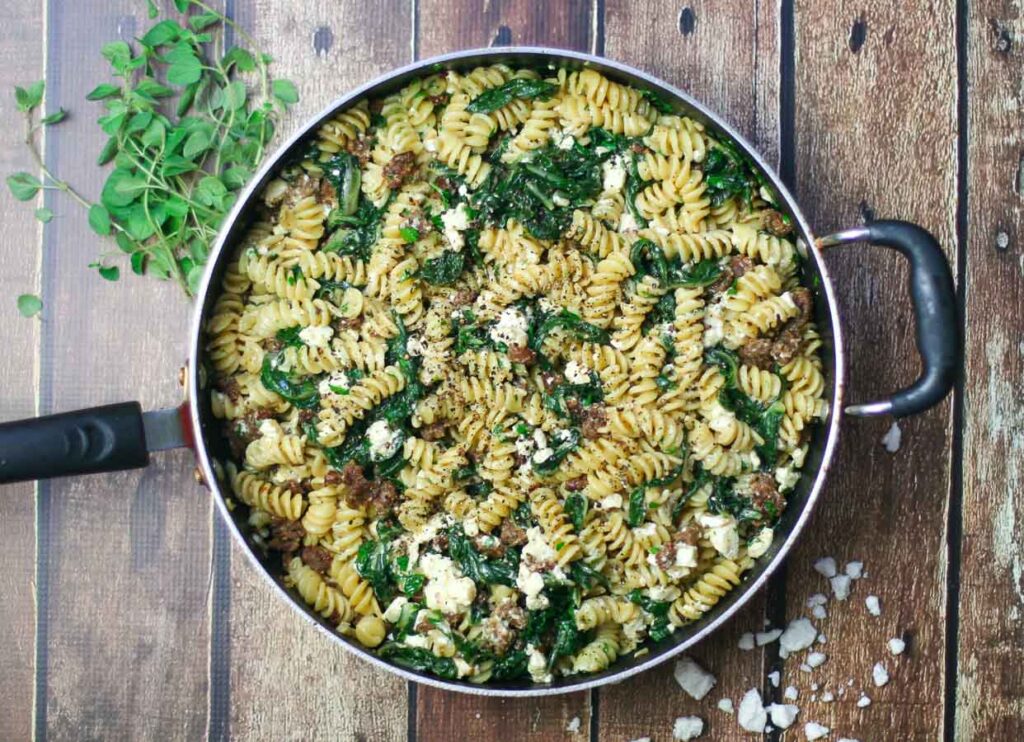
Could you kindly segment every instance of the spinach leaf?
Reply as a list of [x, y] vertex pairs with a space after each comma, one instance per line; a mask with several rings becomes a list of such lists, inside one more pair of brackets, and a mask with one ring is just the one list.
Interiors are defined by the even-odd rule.
[[719, 394], [719, 400], [724, 407], [734, 412], [738, 419], [751, 426], [762, 438], [764, 442], [755, 448], [762, 463], [762, 468], [771, 468], [777, 457], [777, 445], [779, 429], [785, 414], [784, 407], [779, 399], [767, 405], [749, 397], [739, 389], [736, 378], [740, 360], [736, 354], [720, 346], [716, 346], [705, 351], [705, 358], [708, 363], [719, 366], [725, 379], [725, 383]]
[[524, 649], [517, 649], [496, 660], [492, 668], [492, 678], [496, 680], [508, 680], [521, 678], [528, 675], [528, 657]]
[[455, 679], [458, 674], [455, 662], [451, 658], [435, 656], [429, 649], [418, 647], [411, 647], [395, 642], [387, 642], [378, 651], [380, 656], [410, 669], [423, 672], [430, 672], [446, 679]]
[[276, 333], [275, 338], [287, 347], [301, 348], [305, 345], [300, 336], [300, 333], [303, 328], [299, 325], [282, 329]]
[[290, 376], [275, 365], [278, 357], [276, 354], [265, 356], [261, 371], [261, 382], [266, 389], [275, 393], [298, 408], [305, 409], [316, 407], [319, 403], [319, 396], [317, 385], [308, 377], [296, 382]]
[[578, 586], [584, 590], [589, 590], [596, 585], [601, 585], [606, 589], [610, 589], [609, 581], [603, 574], [590, 566], [584, 560], [577, 560], [571, 563], [569, 571], [570, 579]]
[[630, 252], [630, 259], [636, 270], [635, 278], [639, 278], [645, 275], [650, 275], [658, 279], [659, 283], [664, 284], [668, 281], [669, 271], [668, 261], [662, 249], [650, 240], [645, 238], [640, 238], [633, 245]]
[[627, 523], [632, 527], [637, 527], [641, 525], [645, 519], [647, 509], [646, 505], [645, 488], [641, 486], [631, 492], [629, 498], [627, 516]]
[[641, 96], [649, 102], [652, 108], [659, 113], [664, 114], [673, 114], [675, 111], [673, 107], [660, 93], [647, 89], [640, 90]]
[[643, 216], [636, 205], [636, 198], [650, 182], [640, 178], [638, 164], [639, 154], [630, 150], [626, 184], [624, 189], [626, 205], [632, 217], [639, 227], [647, 227], [648, 221]]
[[367, 540], [360, 545], [355, 562], [356, 568], [359, 575], [369, 582], [379, 600], [386, 601], [392, 597], [392, 574], [389, 556], [389, 547], [385, 541]]
[[564, 509], [573, 525], [575, 531], [579, 533], [583, 530], [589, 506], [589, 499], [578, 493], [573, 493], [566, 497], [564, 503]]
[[677, 522], [686, 504], [707, 482], [711, 481], [711, 475], [702, 468], [697, 468], [695, 472], [695, 478], [687, 489], [685, 493], [681, 495], [674, 505], [672, 511], [672, 519], [675, 524]]
[[660, 641], [670, 635], [668, 612], [670, 607], [670, 602], [656, 601], [644, 595], [639, 589], [634, 589], [627, 596], [630, 601], [640, 606], [642, 610], [651, 615], [653, 619], [648, 630], [649, 637], [655, 642]]
[[548, 666], [549, 671], [559, 657], [569, 656], [575, 653], [582, 643], [582, 633], [576, 628], [575, 612], [570, 604], [567, 611], [557, 622], [555, 629], [555, 638], [549, 655]]
[[703, 164], [704, 178], [707, 188], [706, 193], [711, 199], [713, 206], [718, 206], [736, 195], [749, 206], [752, 196], [763, 188], [771, 195], [769, 202], [775, 207], [777, 200], [771, 185], [749, 157], [745, 155], [730, 141], [720, 141], [707, 153]]
[[321, 165], [325, 177], [334, 187], [337, 195], [339, 216], [351, 216], [355, 214], [359, 205], [361, 176], [358, 160], [348, 152], [338, 152], [325, 163]]
[[594, 374], [591, 381], [585, 384], [573, 384], [566, 382], [558, 384], [551, 389], [542, 393], [544, 407], [554, 412], [561, 417], [576, 420], [567, 403], [567, 399], [576, 399], [584, 408], [603, 400], [603, 387]]
[[446, 250], [436, 257], [426, 260], [420, 271], [420, 277], [425, 281], [433, 285], [453, 285], [463, 271], [466, 256], [461, 252]]
[[421, 590], [426, 580], [425, 576], [419, 573], [409, 572], [409, 556], [403, 555], [394, 560], [394, 572], [396, 584], [401, 592], [407, 596], [413, 596]]
[[560, 437], [556, 435], [555, 438], [551, 456], [542, 462], [532, 461], [532, 467], [535, 472], [542, 475], [548, 475], [553, 473], [568, 454], [578, 446], [581, 436], [579, 430], [575, 428], [570, 428]]
[[528, 529], [534, 526], [530, 505], [528, 501], [521, 504], [512, 514], [512, 520], [519, 528]]
[[761, 512], [752, 506], [750, 499], [736, 492], [733, 480], [725, 477], [717, 477], [714, 482], [712, 493], [708, 499], [708, 511], [715, 514], [727, 514], [733, 516], [739, 523], [758, 520], [762, 516]]
[[326, 252], [334, 252], [355, 257], [365, 261], [369, 259], [374, 245], [379, 236], [380, 226], [379, 220], [387, 207], [387, 204], [378, 209], [368, 200], [363, 198], [352, 215], [337, 215], [333, 220], [328, 218], [328, 227], [333, 221], [337, 228], [330, 236], [322, 249]]
[[691, 266], [678, 271], [674, 271], [670, 278], [669, 283], [669, 288], [686, 287], [684, 288], [702, 287], [712, 284], [722, 275], [723, 269], [715, 259], [705, 259]]
[[528, 99], [547, 100], [558, 90], [557, 85], [538, 79], [515, 78], [498, 87], [487, 90], [467, 104], [466, 110], [471, 113], [489, 113], [503, 107], [515, 99]]
[[515, 586], [519, 557], [518, 552], [512, 549], [507, 550], [505, 555], [499, 559], [489, 559], [477, 552], [459, 524], [448, 529], [449, 555], [458, 564], [464, 575], [479, 583]]
[[563, 308], [559, 312], [545, 315], [540, 312], [536, 313], [540, 320], [539, 325], [529, 341], [529, 347], [539, 353], [545, 338], [553, 330], [557, 328], [563, 328], [573, 337], [582, 341], [600, 344], [609, 344], [610, 336], [605, 330], [585, 321], [578, 315], [568, 310]]

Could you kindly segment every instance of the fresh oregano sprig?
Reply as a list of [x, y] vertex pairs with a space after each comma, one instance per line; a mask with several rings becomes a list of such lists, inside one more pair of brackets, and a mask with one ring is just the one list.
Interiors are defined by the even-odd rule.
[[[189, 296], [196, 290], [211, 244], [226, 213], [263, 158], [282, 111], [299, 98], [292, 82], [270, 78], [270, 56], [254, 51], [256, 42], [230, 19], [199, 0], [173, 0], [184, 19], [160, 19], [132, 44], [119, 40], [104, 45], [100, 51], [109, 63], [114, 81], [98, 84], [86, 97], [103, 103], [104, 113], [97, 121], [108, 138], [96, 162], [112, 166], [98, 200], [93, 203], [46, 168], [35, 144], [34, 132], [65, 117], [62, 110], [35, 123], [34, 112], [43, 101], [43, 83], [16, 90], [17, 105], [26, 113], [26, 141], [44, 178], [43, 183], [29, 173], [17, 173], [6, 179], [16, 199], [29, 200], [43, 187], [65, 191], [88, 210], [88, 223], [97, 234], [111, 237], [118, 246], [91, 265], [108, 281], [119, 278], [118, 255], [127, 256], [132, 272], [176, 280]], [[225, 46], [225, 30], [228, 26], [246, 46]], [[149, 18], [156, 19], [158, 9], [148, 0]]]

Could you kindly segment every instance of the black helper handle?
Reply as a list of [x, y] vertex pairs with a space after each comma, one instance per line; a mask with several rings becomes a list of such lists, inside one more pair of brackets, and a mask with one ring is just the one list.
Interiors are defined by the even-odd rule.
[[103, 472], [143, 467], [150, 463], [141, 407], [138, 402], [129, 402], [0, 424], [0, 484], [34, 479]]
[[922, 374], [912, 385], [893, 394], [888, 399], [846, 407], [847, 414], [862, 416], [890, 414], [898, 418], [922, 412], [939, 403], [953, 386], [962, 355], [962, 345], [957, 318], [955, 289], [949, 265], [936, 239], [928, 232], [915, 224], [894, 220], [877, 220], [864, 226], [820, 238], [817, 245], [826, 247], [863, 241], [897, 250], [910, 260], [910, 286], [916, 324], [916, 340], [923, 367]]

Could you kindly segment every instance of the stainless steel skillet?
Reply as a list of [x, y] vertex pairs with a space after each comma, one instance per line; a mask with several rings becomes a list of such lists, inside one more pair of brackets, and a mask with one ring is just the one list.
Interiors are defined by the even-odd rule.
[[[919, 413], [939, 402], [951, 388], [962, 350], [957, 328], [953, 283], [949, 267], [935, 239], [921, 228], [905, 222], [879, 221], [817, 239], [789, 191], [751, 145], [701, 103], [656, 78], [622, 64], [590, 55], [553, 49], [524, 47], [467, 51], [429, 59], [399, 69], [344, 95], [302, 126], [257, 173], [227, 218], [209, 258], [209, 267], [201, 287], [190, 334], [190, 359], [183, 376], [188, 401], [180, 407], [143, 413], [138, 403], [119, 404], [0, 425], [0, 483], [146, 466], [151, 452], [188, 445], [196, 453], [198, 478], [208, 486], [234, 538], [267, 579], [267, 585], [328, 637], [371, 663], [412, 680], [455, 691], [502, 696], [529, 696], [572, 692], [616, 682], [661, 663], [712, 633], [747, 601], [779, 565], [805, 525], [826, 478], [836, 446], [842, 414], [903, 416]], [[228, 509], [225, 498], [230, 494], [216, 474], [228, 450], [211, 411], [205, 386], [203, 328], [215, 302], [223, 272], [256, 207], [257, 194], [280, 166], [324, 120], [361, 99], [389, 94], [412, 79], [442, 69], [464, 70], [496, 63], [538, 68], [590, 66], [616, 81], [659, 93], [680, 112], [701, 121], [719, 137], [733, 142], [752, 159], [775, 189], [785, 211], [792, 216], [808, 254], [808, 269], [815, 279], [815, 315], [823, 340], [825, 395], [831, 404], [828, 418], [813, 434], [804, 475], [776, 528], [775, 544], [746, 576], [746, 580], [697, 623], [680, 629], [641, 658], [622, 658], [602, 674], [564, 678], [545, 686], [521, 682], [481, 685], [443, 680], [389, 663], [337, 633], [281, 583], [279, 560], [267, 558], [247, 536], [244, 508]], [[914, 384], [884, 400], [844, 407], [846, 355], [832, 280], [822, 257], [822, 249], [862, 241], [896, 249], [910, 260], [910, 288], [917, 324], [917, 341], [923, 373]]]

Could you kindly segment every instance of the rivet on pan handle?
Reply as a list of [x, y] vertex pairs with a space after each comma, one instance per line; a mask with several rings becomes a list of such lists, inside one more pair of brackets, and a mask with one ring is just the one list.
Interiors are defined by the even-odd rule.
[[856, 416], [872, 416], [889, 414], [899, 417], [920, 413], [939, 403], [952, 388], [962, 357], [962, 344], [957, 319], [955, 290], [949, 265], [936, 239], [920, 226], [898, 220], [878, 220], [861, 227], [845, 230], [817, 239], [817, 246], [821, 248], [864, 242], [897, 250], [910, 261], [910, 287], [916, 326], [916, 340], [923, 367], [921, 376], [911, 385], [885, 399], [846, 407], [845, 413]]

